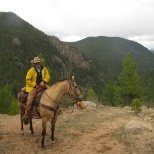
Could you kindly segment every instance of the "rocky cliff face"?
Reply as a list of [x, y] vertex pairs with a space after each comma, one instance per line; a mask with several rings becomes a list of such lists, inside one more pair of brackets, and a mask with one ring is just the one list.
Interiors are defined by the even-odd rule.
[[54, 36], [50, 36], [49, 38], [51, 43], [52, 43], [54, 47], [58, 49], [59, 53], [63, 55], [69, 59], [69, 61], [73, 62], [77, 67], [80, 67], [84, 69], [90, 69], [90, 63], [87, 61], [85, 59], [82, 53], [80, 52], [75, 48], [68, 45], [61, 41], [56, 37]]

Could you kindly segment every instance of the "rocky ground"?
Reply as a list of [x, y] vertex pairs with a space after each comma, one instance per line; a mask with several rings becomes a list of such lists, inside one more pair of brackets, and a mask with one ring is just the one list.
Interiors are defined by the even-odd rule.
[[[132, 112], [131, 112], [129, 107], [121, 108], [114, 108], [102, 106], [97, 108], [77, 109], [65, 109], [61, 115], [59, 115], [56, 125], [55, 136], [56, 140], [53, 144], [50, 140], [50, 122], [48, 122], [47, 127], [47, 132], [45, 140], [45, 150], [41, 149], [41, 119], [34, 119], [33, 122], [34, 131], [36, 132], [32, 136], [29, 129], [29, 125], [24, 125], [24, 135], [21, 135], [20, 126], [20, 119], [19, 115], [13, 116], [4, 115], [0, 115], [0, 153], [5, 154], [22, 154], [20, 153], [29, 154], [60, 154], [64, 153], [71, 154], [96, 154], [100, 153], [109, 154], [154, 154], [154, 132], [152, 129], [154, 128], [153, 115], [154, 109], [148, 109], [144, 108], [142, 114], [136, 115]], [[128, 127], [128, 123], [136, 120], [135, 126]], [[138, 126], [136, 122], [140, 122]]]

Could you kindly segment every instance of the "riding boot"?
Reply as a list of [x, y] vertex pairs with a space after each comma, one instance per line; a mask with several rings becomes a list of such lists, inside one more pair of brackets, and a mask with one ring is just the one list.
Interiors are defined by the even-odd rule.
[[30, 102], [34, 100], [27, 100], [26, 106], [25, 109], [25, 113], [23, 117], [22, 116], [22, 120], [30, 120], [31, 118], [31, 114], [32, 102]]
[[31, 116], [31, 114], [32, 104], [35, 98], [36, 94], [36, 88], [34, 88], [31, 90], [32, 91], [28, 93], [27, 101], [25, 109], [25, 115], [21, 118], [24, 120], [28, 120], [26, 119], [30, 120]]

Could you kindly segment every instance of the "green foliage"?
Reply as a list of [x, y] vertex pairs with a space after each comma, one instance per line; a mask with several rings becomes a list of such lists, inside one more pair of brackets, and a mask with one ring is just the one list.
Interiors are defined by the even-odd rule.
[[8, 114], [11, 115], [15, 115], [19, 114], [19, 110], [17, 100], [13, 98], [11, 102], [10, 107]]
[[107, 77], [111, 79], [111, 77], [117, 77], [118, 75], [121, 71], [121, 59], [127, 56], [128, 51], [135, 57], [138, 64], [139, 72], [139, 73], [143, 75], [144, 74], [151, 69], [154, 65], [154, 54], [151, 53], [148, 49], [144, 47], [140, 44], [133, 41], [132, 41], [118, 37], [110, 37], [100, 36], [98, 37], [89, 37], [79, 41], [75, 42], [65, 42], [68, 44], [79, 49], [81, 51], [91, 59], [97, 63], [99, 67], [100, 68], [96, 67], [99, 71], [101, 70], [104, 74], [103, 78], [107, 76]]
[[60, 106], [65, 107], [73, 106], [74, 104], [73, 99], [68, 95], [67, 95], [63, 98], [62, 103]]
[[[50, 77], [52, 73], [52, 71], [48, 65], [47, 67], [46, 61], [42, 53], [41, 54], [40, 52], [39, 57], [41, 61], [41, 65], [46, 67], [48, 69], [49, 73]], [[50, 85], [51, 81], [51, 79], [49, 83]]]
[[15, 99], [13, 95], [9, 85], [8, 84], [4, 85], [4, 86], [0, 88], [0, 107], [1, 105], [0, 110], [0, 114], [9, 114], [10, 113], [10, 109], [11, 103], [12, 105], [15, 101]]
[[[25, 77], [27, 72], [31, 65], [30, 60], [38, 55], [43, 61], [43, 65], [46, 66], [50, 73], [51, 79], [49, 85], [53, 84], [63, 78], [69, 77], [70, 73], [71, 74], [75, 75], [77, 83], [82, 89], [82, 93], [85, 98], [86, 94], [87, 87], [92, 87], [97, 95], [97, 99], [102, 100], [102, 90], [104, 87], [107, 80], [110, 79], [115, 80], [118, 76], [121, 70], [121, 59], [127, 55], [126, 50], [131, 52], [131, 53], [136, 59], [139, 67], [139, 71], [141, 74], [146, 73], [154, 66], [154, 55], [147, 49], [135, 42], [131, 41], [121, 38], [117, 37], [113, 38], [109, 37], [92, 37], [84, 39], [80, 41], [70, 43], [72, 47], [68, 46], [68, 54], [75, 55], [70, 52], [73, 51], [84, 57], [84, 61], [81, 65], [88, 62], [90, 66], [86, 69], [81, 67], [80, 64], [75, 64], [75, 60], [71, 58], [68, 58], [67, 53], [66, 54], [62, 52], [63, 49], [56, 48], [56, 45], [52, 43], [52, 39], [55, 38], [45, 34], [34, 27], [27, 22], [23, 20], [15, 14], [10, 12], [6, 13], [0, 11], [0, 58], [1, 56], [0, 65], [0, 69], [1, 73], [0, 78], [0, 87], [8, 83], [13, 94], [15, 97], [21, 87], [25, 86]], [[145, 89], [148, 91], [145, 94], [150, 102], [154, 101], [153, 94], [154, 89], [152, 85], [154, 81], [147, 78], [145, 85], [146, 85]], [[59, 46], [63, 45], [66, 47], [66, 42], [59, 42]], [[135, 88], [136, 93], [139, 94], [138, 90]], [[77, 57], [76, 61], [78, 61]]]
[[110, 81], [109, 80], [106, 86], [103, 90], [103, 101], [105, 105], [118, 106], [121, 102], [122, 100], [121, 95], [121, 91], [120, 87], [116, 85], [116, 82]]
[[145, 78], [144, 83], [145, 91], [144, 96], [146, 102], [147, 100], [147, 105], [153, 107], [154, 107], [154, 69], [151, 69], [151, 70], [147, 75]]
[[142, 104], [139, 99], [136, 98], [132, 100], [131, 105], [131, 110], [135, 112], [136, 113], [140, 112], [141, 110], [142, 112]]
[[129, 102], [134, 98], [140, 98], [142, 95], [143, 94], [142, 81], [137, 72], [137, 67], [135, 59], [133, 59], [130, 53], [129, 53], [126, 58], [123, 59], [122, 64], [123, 68], [121, 73], [120, 74], [118, 79], [119, 81], [123, 96], [127, 98], [127, 105], [129, 105]]
[[41, 61], [41, 65], [44, 66], [46, 66], [46, 61], [42, 53], [40, 53], [38, 57], [39, 57]]
[[92, 102], [96, 100], [96, 94], [92, 87], [89, 87], [87, 91], [86, 99], [89, 101], [93, 101]]
[[[63, 78], [68, 78], [71, 74], [75, 75], [77, 83], [82, 86], [83, 89], [87, 89], [87, 87], [92, 86], [96, 91], [99, 95], [99, 91], [101, 85], [103, 85], [102, 81], [102, 75], [100, 76], [97, 75], [98, 73], [95, 66], [91, 63], [88, 69], [84, 69], [76, 64], [74, 60], [70, 58], [68, 58], [67, 54], [62, 54], [61, 50], [56, 48], [52, 43], [53, 37], [48, 36], [20, 18], [16, 15], [12, 13], [7, 13], [1, 12], [0, 15], [0, 56], [1, 57], [0, 64], [0, 70], [2, 75], [0, 77], [0, 87], [7, 83], [9, 83], [11, 89], [14, 95], [16, 95], [21, 87], [25, 86], [25, 77], [28, 70], [32, 65], [30, 61], [36, 56], [40, 56], [43, 65], [46, 66], [49, 71], [51, 78], [49, 85], [51, 85]], [[80, 58], [82, 55], [77, 49], [72, 49], [77, 51], [74, 52], [79, 52]], [[83, 55], [83, 56], [85, 59], [85, 63], [87, 63], [87, 58]], [[64, 42], [60, 42], [63, 44], [59, 44], [65, 46]], [[68, 53], [70, 52], [68, 47]], [[75, 60], [78, 61], [78, 59]]]

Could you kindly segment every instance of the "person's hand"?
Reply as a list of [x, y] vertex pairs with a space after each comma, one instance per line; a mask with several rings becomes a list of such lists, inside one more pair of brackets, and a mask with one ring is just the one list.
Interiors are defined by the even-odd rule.
[[39, 89], [39, 85], [36, 85], [36, 89]]
[[43, 80], [39, 85], [40, 87], [44, 87], [45, 85]]

